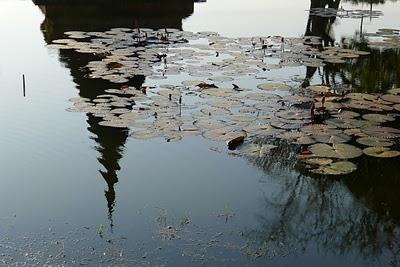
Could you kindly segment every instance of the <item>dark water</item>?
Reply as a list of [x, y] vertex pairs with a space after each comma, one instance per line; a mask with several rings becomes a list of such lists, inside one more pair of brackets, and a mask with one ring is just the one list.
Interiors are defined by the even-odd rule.
[[[307, 10], [312, 6], [324, 6], [328, 1], [225, 0], [196, 3], [192, 1], [122, 1], [119, 5], [93, 1], [83, 4], [77, 1], [38, 1], [37, 6], [30, 1], [0, 0], [0, 129], [0, 266], [42, 264], [73, 266], [81, 264], [92, 266], [124, 265], [177, 266], [195, 265], [218, 266], [396, 266], [400, 264], [400, 168], [398, 159], [380, 160], [363, 157], [358, 162], [359, 170], [350, 176], [333, 179], [310, 177], [293, 167], [293, 162], [269, 165], [229, 155], [224, 146], [196, 136], [176, 143], [168, 143], [161, 139], [140, 141], [128, 138], [128, 130], [101, 127], [94, 116], [65, 112], [70, 105], [68, 99], [77, 95], [93, 99], [111, 86], [103, 81], [87, 79], [81, 67], [87, 65], [88, 59], [76, 53], [48, 49], [45, 44], [61, 37], [66, 30], [104, 31], [114, 27], [132, 27], [139, 22], [141, 27], [160, 28], [169, 27], [192, 31], [212, 30], [228, 36], [282, 35], [287, 36], [318, 35], [330, 42], [340, 42], [344, 39], [357, 39], [361, 31], [374, 32], [381, 28], [400, 28], [400, 5], [395, 1], [341, 1], [334, 5], [348, 9], [370, 9], [382, 11], [383, 15], [377, 18], [326, 19], [310, 16]], [[305, 67], [293, 68], [270, 73], [274, 80], [283, 80], [291, 76], [306, 78], [315, 83], [350, 84], [359, 91], [376, 92], [400, 85], [400, 50], [374, 50], [367, 60], [361, 60], [335, 68], [325, 67], [322, 73]], [[26, 97], [22, 97], [22, 73], [26, 76]], [[145, 77], [133, 81], [139, 85], [145, 82]], [[325, 35], [329, 27], [331, 35]]]

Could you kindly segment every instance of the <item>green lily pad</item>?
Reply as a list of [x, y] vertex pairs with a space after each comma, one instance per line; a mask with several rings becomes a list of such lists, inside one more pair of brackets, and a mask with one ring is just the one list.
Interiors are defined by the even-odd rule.
[[313, 156], [318, 157], [328, 158], [332, 158], [347, 159], [356, 158], [362, 155], [362, 150], [354, 146], [347, 144], [335, 144], [331, 145], [318, 143], [310, 146], [309, 149], [313, 154]]
[[368, 147], [363, 150], [364, 154], [365, 154], [372, 157], [387, 158], [391, 158], [400, 156], [400, 152], [395, 150], [390, 150], [390, 148], [386, 147]]
[[262, 144], [249, 143], [251, 144], [246, 144], [241, 146], [239, 149], [241, 152], [247, 156], [255, 158], [261, 158], [265, 156], [269, 153], [270, 153], [272, 149], [276, 148], [277, 146], [269, 144]]
[[302, 161], [304, 162], [311, 165], [316, 165], [321, 166], [328, 165], [334, 162], [332, 161], [334, 160], [327, 158], [307, 158]]
[[244, 136], [245, 137], [247, 136], [245, 132], [237, 130], [232, 129], [232, 127], [224, 127], [226, 128], [213, 129], [203, 133], [203, 137], [216, 141], [226, 141], [231, 140], [240, 136]]
[[361, 117], [365, 120], [366, 120], [378, 123], [383, 123], [393, 121], [396, 119], [389, 115], [377, 114], [366, 114]]
[[394, 88], [387, 91], [387, 92], [391, 94], [398, 95], [400, 95], [400, 88]]
[[340, 161], [338, 162], [333, 163], [326, 165], [324, 165], [316, 169], [311, 170], [311, 172], [318, 174], [325, 175], [346, 175], [351, 173], [357, 170], [357, 166], [353, 163], [348, 161]]
[[386, 101], [393, 103], [399, 104], [400, 102], [400, 95], [386, 94], [387, 95], [382, 95], [381, 98]]
[[262, 90], [271, 91], [289, 91], [291, 89], [288, 85], [281, 83], [265, 83], [257, 85], [257, 89], [258, 88]]
[[306, 89], [313, 91], [315, 93], [319, 93], [317, 94], [324, 93], [330, 92], [331, 88], [329, 86], [321, 85], [310, 85], [312, 86], [308, 86]]
[[395, 128], [388, 127], [374, 126], [370, 126], [372, 127], [367, 127], [362, 129], [362, 133], [363, 132], [368, 135], [371, 136], [379, 138], [387, 139], [391, 139], [400, 137], [400, 130]]
[[385, 139], [381, 139], [374, 137], [362, 137], [357, 139], [356, 138], [356, 142], [363, 145], [367, 146], [376, 147], [389, 147], [393, 145], [394, 145], [394, 143]]

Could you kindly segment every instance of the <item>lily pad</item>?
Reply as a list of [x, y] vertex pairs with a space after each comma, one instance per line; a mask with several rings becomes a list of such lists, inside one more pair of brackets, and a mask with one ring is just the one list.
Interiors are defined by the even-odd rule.
[[379, 138], [387, 139], [391, 139], [400, 137], [400, 130], [398, 129], [393, 128], [389, 127], [374, 126], [370, 127], [367, 127], [361, 130], [367, 135]]
[[386, 147], [368, 147], [363, 150], [364, 154], [365, 154], [372, 157], [387, 158], [391, 158], [400, 156], [400, 152], [395, 150], [390, 150], [390, 148]]
[[261, 144], [249, 143], [251, 144], [246, 144], [242, 145], [239, 149], [241, 152], [247, 156], [255, 158], [261, 158], [265, 156], [269, 153], [270, 153], [272, 149], [276, 148], [277, 146], [270, 144]]
[[245, 132], [236, 130], [231, 127], [226, 127], [224, 128], [214, 129], [203, 133], [203, 136], [208, 139], [210, 139], [216, 141], [226, 141], [234, 139], [241, 136], [247, 137]]
[[326, 158], [307, 158], [303, 160], [306, 163], [311, 165], [315, 165], [322, 166], [331, 164], [333, 161], [332, 159]]
[[391, 94], [398, 95], [400, 95], [400, 88], [394, 88], [387, 91], [387, 92]]
[[346, 175], [351, 173], [357, 170], [357, 166], [353, 163], [348, 161], [340, 161], [338, 162], [333, 163], [326, 165], [324, 165], [316, 169], [311, 170], [311, 172], [318, 174], [325, 175]]
[[362, 137], [357, 139], [356, 138], [356, 142], [363, 145], [367, 146], [376, 147], [389, 147], [393, 145], [394, 145], [394, 143], [385, 139], [381, 139], [374, 137]]
[[382, 95], [381, 98], [386, 101], [393, 103], [397, 103], [396, 104], [400, 103], [400, 95], [386, 94], [387, 95]]
[[316, 133], [318, 134], [313, 134], [312, 137], [316, 142], [332, 144], [336, 144], [349, 142], [351, 139], [351, 137], [343, 133], [339, 133], [331, 135], [327, 134], [320, 134]]
[[281, 83], [265, 83], [257, 85], [257, 89], [258, 88], [262, 90], [271, 91], [289, 91], [291, 89], [288, 85]]
[[318, 157], [328, 158], [332, 158], [347, 159], [356, 158], [362, 155], [362, 150], [354, 146], [347, 144], [335, 144], [331, 145], [318, 143], [310, 146], [309, 149], [313, 154], [313, 156]]
[[362, 116], [363, 119], [378, 123], [383, 123], [393, 121], [396, 119], [389, 115], [377, 114], [366, 114]]
[[329, 86], [321, 85], [310, 85], [312, 86], [308, 86], [306, 89], [313, 91], [315, 93], [325, 93], [330, 92], [330, 88]]

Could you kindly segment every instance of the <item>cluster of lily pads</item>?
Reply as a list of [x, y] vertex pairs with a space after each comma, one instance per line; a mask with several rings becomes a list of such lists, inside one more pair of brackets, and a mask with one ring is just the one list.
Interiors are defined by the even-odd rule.
[[368, 41], [368, 45], [370, 48], [387, 49], [399, 49], [400, 47], [400, 29], [393, 29], [383, 28], [374, 33], [365, 33], [364, 36]]
[[80, 53], [87, 53], [97, 55], [99, 60], [90, 61], [87, 67], [90, 71], [89, 77], [105, 79], [114, 83], [125, 83], [136, 75], [143, 75], [158, 79], [162, 79], [169, 75], [185, 73], [195, 77], [211, 77], [214, 73], [219, 72], [224, 76], [233, 77], [262, 73], [263, 71], [291, 66], [299, 66], [320, 67], [328, 63], [339, 64], [369, 53], [362, 51], [337, 47], [331, 47], [321, 48], [321, 38], [317, 36], [306, 36], [302, 38], [287, 38], [280, 36], [273, 36], [245, 38], [230, 38], [221, 36], [214, 32], [202, 32], [196, 33], [171, 29], [165, 29], [156, 31], [149, 29], [138, 29], [116, 28], [106, 32], [65, 32], [68, 38], [56, 40], [49, 47], [60, 49], [74, 50]]
[[[348, 160], [357, 158], [363, 155], [380, 158], [391, 158], [400, 156], [400, 152], [396, 149], [400, 135], [400, 130], [396, 128], [382, 125], [388, 123], [395, 123], [400, 114], [400, 88], [388, 90], [388, 94], [378, 95], [359, 93], [351, 93], [340, 95], [334, 94], [328, 86], [311, 86], [306, 89], [314, 93], [315, 106], [321, 108], [329, 115], [323, 122], [298, 125], [292, 129], [276, 135], [274, 137], [302, 147], [299, 157], [307, 169], [316, 174], [335, 175], [341, 175], [348, 174], [356, 170], [358, 166]], [[240, 148], [254, 158], [261, 158], [280, 148], [271, 142], [266, 144], [251, 144]], [[289, 117], [294, 120], [303, 117], [299, 112], [297, 116]]]
[[310, 14], [310, 15], [329, 18], [332, 17], [347, 18], [358, 19], [364, 17], [377, 18], [383, 15], [384, 14], [380, 11], [376, 10], [366, 10], [354, 9], [356, 10], [339, 8], [340, 9], [332, 8], [313, 8], [309, 10]]
[[[326, 85], [313, 85], [301, 90], [289, 82], [281, 83], [266, 80], [261, 74], [270, 69], [301, 65], [318, 67], [327, 64], [339, 64], [369, 53], [337, 47], [321, 48], [319, 37], [290, 38], [280, 37], [227, 38], [211, 32], [193, 33], [167, 29], [156, 31], [145, 29], [113, 29], [104, 33], [68, 32], [69, 39], [56, 40], [54, 47], [62, 49], [73, 49], [81, 53], [91, 53], [98, 56], [98, 60], [90, 62], [87, 67], [91, 78], [102, 78], [115, 84], [115, 88], [106, 90], [93, 99], [78, 97], [70, 99], [73, 104], [69, 111], [84, 112], [101, 119], [100, 126], [130, 129], [130, 137], [137, 139], [164, 138], [169, 142], [177, 141], [187, 136], [200, 135], [207, 139], [226, 142], [230, 148], [237, 148], [247, 157], [258, 158], [273, 153], [277, 147], [272, 143], [260, 145], [252, 141], [261, 137], [271, 140], [280, 140], [303, 147], [300, 158], [309, 167], [310, 171], [319, 174], [338, 175], [351, 173], [358, 167], [348, 160], [365, 155], [384, 158], [400, 156], [400, 152], [395, 149], [400, 133], [398, 129], [381, 125], [395, 121], [400, 110], [400, 89], [393, 89], [383, 95], [339, 92]], [[145, 75], [153, 85], [144, 85], [140, 88], [129, 87], [128, 80], [137, 75]], [[254, 86], [244, 87], [236, 85], [240, 79], [265, 80]], [[169, 84], [163, 84], [158, 81], [168, 78]], [[274, 63], [269, 63], [272, 59], [279, 59]]]

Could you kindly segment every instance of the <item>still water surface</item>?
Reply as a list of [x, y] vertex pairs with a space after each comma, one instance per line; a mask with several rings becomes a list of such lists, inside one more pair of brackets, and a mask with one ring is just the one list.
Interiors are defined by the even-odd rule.
[[[166, 6], [158, 1], [139, 4], [133, 10], [77, 4], [36, 5], [30, 1], [0, 0], [0, 115], [1, 136], [0, 141], [0, 265], [27, 264], [80, 265], [163, 265], [266, 266], [397, 266], [400, 253], [400, 197], [400, 168], [396, 160], [383, 161], [364, 159], [359, 163], [359, 172], [345, 179], [311, 178], [290, 167], [272, 170], [228, 154], [223, 145], [197, 137], [188, 138], [176, 143], [168, 143], [163, 139], [140, 141], [128, 137], [128, 131], [99, 126], [92, 116], [64, 111], [72, 104], [67, 100], [73, 96], [94, 97], [110, 86], [98, 81], [86, 79], [80, 70], [87, 62], [76, 54], [47, 49], [46, 43], [61, 37], [66, 30], [105, 31], [112, 27], [132, 27], [136, 17], [147, 27], [157, 28], [170, 27], [191, 31], [215, 31], [231, 37], [265, 35], [302, 36], [306, 34], [310, 1], [249, 0], [245, 1], [212, 0], [200, 3], [174, 1]], [[381, 66], [391, 63], [384, 74], [365, 80], [361, 74], [370, 70], [354, 71], [354, 87], [368, 91], [400, 86], [399, 50], [373, 54]], [[372, 5], [372, 9], [382, 11], [384, 15], [377, 18], [363, 18], [362, 31], [375, 31], [381, 28], [400, 28], [400, 6], [395, 0]], [[360, 35], [360, 19], [338, 19], [331, 26], [335, 42]], [[270, 73], [272, 79], [283, 80], [290, 76], [306, 77], [306, 67], [299, 67]], [[346, 9], [370, 9], [370, 3], [365, 1], [343, 1], [339, 4]], [[26, 76], [27, 89], [26, 97], [22, 97], [22, 73]], [[310, 80], [316, 83], [326, 78], [316, 74]], [[166, 226], [171, 226], [171, 232], [159, 234]]]

